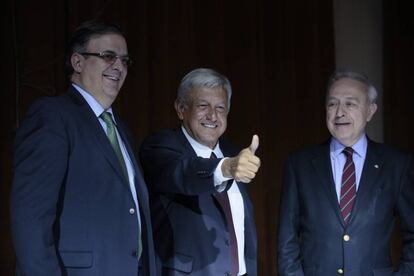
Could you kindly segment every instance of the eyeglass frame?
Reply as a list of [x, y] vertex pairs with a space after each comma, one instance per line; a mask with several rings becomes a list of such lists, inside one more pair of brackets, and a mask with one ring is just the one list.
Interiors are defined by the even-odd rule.
[[[112, 65], [113, 64], [115, 63], [117, 59], [120, 59], [121, 63], [126, 67], [130, 67], [132, 65], [132, 61], [130, 57], [127, 55], [117, 55], [115, 52], [111, 51], [102, 51], [104, 52], [99, 52], [95, 53], [91, 52], [85, 52], [77, 53], [83, 56], [93, 56], [98, 57], [102, 59], [107, 63]], [[107, 58], [111, 59], [109, 60], [105, 59]]]

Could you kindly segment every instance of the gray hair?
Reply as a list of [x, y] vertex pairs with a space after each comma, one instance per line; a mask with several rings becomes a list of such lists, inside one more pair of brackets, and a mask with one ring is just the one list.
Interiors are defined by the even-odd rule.
[[178, 102], [184, 103], [188, 102], [191, 89], [196, 88], [206, 87], [211, 88], [221, 87], [225, 90], [227, 95], [227, 99], [228, 109], [230, 109], [230, 103], [232, 92], [231, 85], [228, 79], [223, 75], [212, 69], [204, 68], [197, 68], [187, 73], [181, 81], [178, 88], [177, 97]]
[[335, 71], [334, 71], [332, 75], [330, 76], [327, 87], [327, 95], [328, 95], [331, 88], [335, 82], [341, 79], [346, 78], [352, 79], [360, 82], [366, 85], [367, 87], [367, 91], [368, 99], [371, 104], [376, 103], [377, 97], [378, 97], [378, 93], [376, 89], [366, 76], [362, 74], [346, 69], [339, 69]]

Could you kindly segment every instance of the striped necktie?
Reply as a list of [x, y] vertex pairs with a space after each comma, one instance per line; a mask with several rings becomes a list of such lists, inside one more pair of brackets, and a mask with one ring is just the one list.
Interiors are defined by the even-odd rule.
[[347, 224], [349, 220], [351, 213], [356, 197], [356, 187], [355, 166], [352, 158], [354, 150], [350, 147], [346, 147], [343, 152], [346, 156], [346, 160], [343, 171], [342, 178], [341, 186], [340, 207], [341, 211], [345, 224]]

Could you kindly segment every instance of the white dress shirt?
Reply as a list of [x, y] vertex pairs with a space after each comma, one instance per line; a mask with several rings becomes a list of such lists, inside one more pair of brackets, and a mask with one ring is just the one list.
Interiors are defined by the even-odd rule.
[[[242, 275], [246, 273], [246, 266], [244, 258], [244, 250], [245, 244], [244, 227], [245, 215], [243, 198], [237, 184], [234, 180], [230, 188], [227, 192], [229, 200], [235, 232], [237, 241], [239, 262], [239, 275]], [[201, 144], [191, 137], [183, 126], [182, 130], [185, 136], [198, 156], [204, 158], [210, 158], [212, 151], [218, 158], [222, 158], [219, 163], [214, 172], [214, 184], [218, 192], [222, 192], [225, 190], [227, 183], [231, 178], [224, 177], [221, 168], [222, 163], [225, 159], [221, 150], [218, 142], [213, 150], [206, 146]]]

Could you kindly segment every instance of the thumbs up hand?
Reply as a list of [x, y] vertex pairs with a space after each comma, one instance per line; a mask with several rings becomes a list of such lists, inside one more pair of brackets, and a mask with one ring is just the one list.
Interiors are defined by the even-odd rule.
[[235, 157], [226, 159], [222, 164], [222, 172], [225, 177], [230, 177], [236, 180], [241, 182], [248, 183], [255, 177], [258, 170], [260, 166], [260, 160], [255, 154], [256, 151], [259, 145], [259, 138], [257, 135], [253, 135], [251, 143], [249, 146], [245, 148]]
[[249, 148], [253, 155], [254, 155], [259, 145], [259, 139], [258, 135], [254, 134], [256, 135], [253, 135], [251, 145], [250, 144]]

